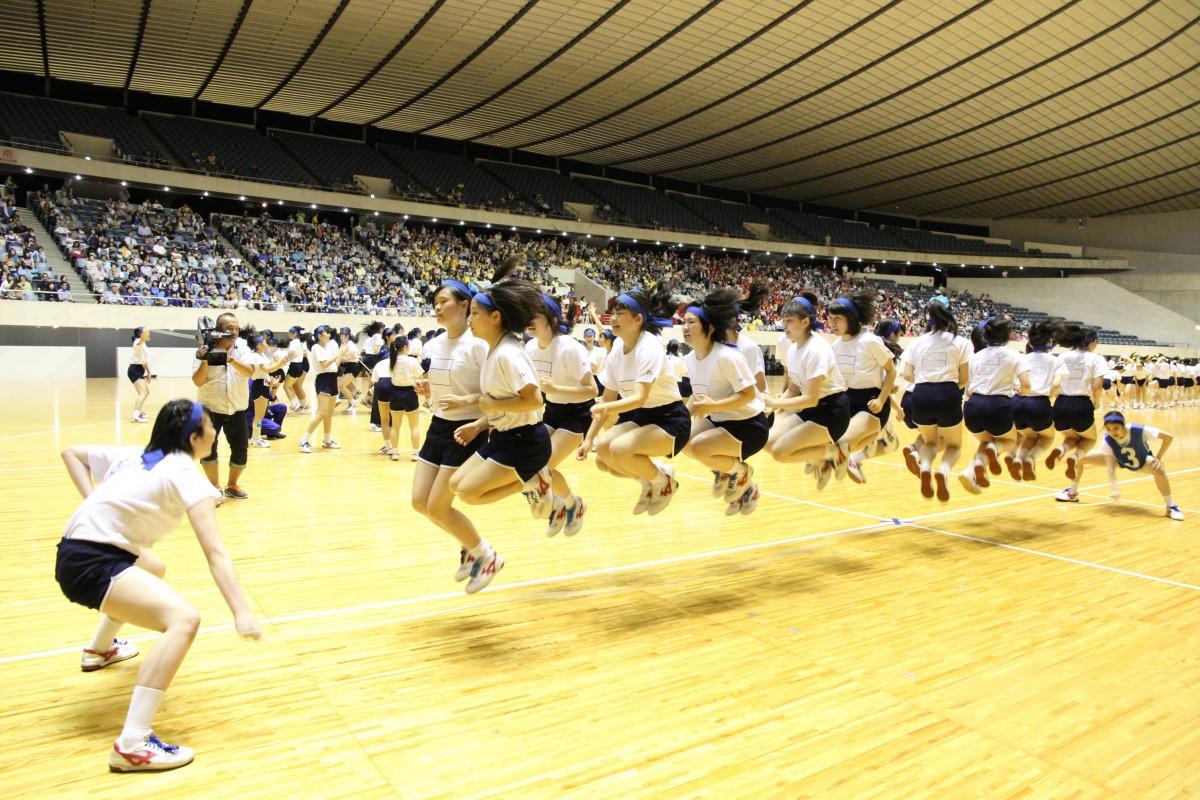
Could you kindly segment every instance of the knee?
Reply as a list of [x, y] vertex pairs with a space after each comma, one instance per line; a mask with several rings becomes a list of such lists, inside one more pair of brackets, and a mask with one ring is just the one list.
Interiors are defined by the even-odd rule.
[[424, 516], [430, 516], [428, 501], [426, 497], [419, 497], [414, 495], [411, 499], [411, 506], [414, 511]]
[[194, 638], [199, 630], [201, 622], [200, 613], [194, 608], [189, 606], [178, 611], [168, 622], [167, 631], [186, 635], [189, 640]]

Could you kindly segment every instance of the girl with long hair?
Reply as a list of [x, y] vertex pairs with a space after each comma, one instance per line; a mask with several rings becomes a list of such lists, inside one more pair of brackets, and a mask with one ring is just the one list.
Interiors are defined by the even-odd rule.
[[317, 400], [317, 410], [310, 421], [299, 443], [300, 452], [308, 454], [312, 452], [309, 438], [318, 426], [323, 426], [323, 435], [322, 448], [327, 449], [340, 449], [340, 445], [332, 437], [332, 421], [334, 410], [337, 404], [338, 386], [338, 369], [344, 354], [342, 349], [333, 339], [335, 330], [327, 325], [320, 325], [312, 332], [317, 339], [310, 349], [316, 372], [315, 389]]
[[153, 377], [149, 364], [149, 349], [148, 344], [151, 334], [149, 328], [139, 327], [134, 329], [132, 337], [132, 353], [130, 363], [127, 369], [127, 377], [133, 385], [136, 395], [131, 421], [135, 423], [149, 423], [149, 416], [144, 412], [143, 407], [149, 395], [149, 384]]
[[975, 326], [972, 332], [972, 340], [976, 351], [968, 361], [969, 380], [963, 412], [965, 426], [978, 440], [979, 446], [968, 469], [958, 476], [967, 492], [976, 494], [990, 485], [984, 466], [995, 476], [1001, 473], [1000, 456], [1002, 456], [1014, 480], [1022, 480], [1022, 473], [1014, 454], [1018, 442], [1013, 413], [1014, 386], [1019, 385], [1020, 396], [1028, 394], [1031, 384], [1029, 366], [1016, 351], [1008, 347], [1012, 329], [1011, 321], [1005, 318], [990, 317]]
[[1068, 371], [1062, 381], [1060, 393], [1053, 407], [1054, 427], [1064, 436], [1060, 446], [1049, 451], [1045, 466], [1052, 470], [1059, 459], [1065, 460], [1065, 473], [1071, 485], [1056, 496], [1059, 501], [1072, 502], [1077, 495], [1078, 481], [1075, 466], [1079, 459], [1088, 454], [1097, 441], [1096, 414], [1102, 389], [1103, 374], [1107, 367], [1104, 358], [1095, 352], [1098, 342], [1098, 335], [1094, 329], [1068, 323], [1059, 328], [1055, 343], [1070, 350], [1059, 358]]
[[386, 399], [380, 397], [379, 408], [383, 429], [390, 456], [393, 461], [399, 460], [398, 447], [400, 428], [403, 422], [407, 421], [410, 433], [411, 461], [417, 461], [420, 439], [420, 411], [416, 385], [423, 373], [420, 363], [408, 354], [409, 340], [402, 336], [395, 336], [390, 343], [386, 362], [380, 361], [380, 367], [386, 363], [388, 370], [388, 390]]
[[1012, 412], [1020, 443], [1016, 455], [1021, 471], [1021, 480], [1036, 481], [1036, 464], [1045, 450], [1052, 445], [1055, 435], [1052, 407], [1058, 396], [1062, 381], [1068, 372], [1065, 364], [1050, 352], [1053, 348], [1059, 324], [1056, 320], [1047, 319], [1034, 322], [1027, 332], [1026, 353], [1020, 357], [1028, 371], [1030, 384], [1028, 393], [1014, 397], [1012, 401]]
[[310, 364], [307, 355], [309, 340], [309, 334], [299, 325], [290, 327], [287, 349], [289, 356], [289, 362], [284, 383], [285, 394], [288, 396], [292, 411], [300, 412], [309, 410], [307, 395], [304, 387], [305, 377], [310, 368]]

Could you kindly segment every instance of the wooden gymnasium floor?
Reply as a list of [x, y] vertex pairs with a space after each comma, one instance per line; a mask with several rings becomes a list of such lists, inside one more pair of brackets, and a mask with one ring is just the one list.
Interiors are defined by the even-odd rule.
[[[64, 600], [53, 580], [54, 544], [77, 499], [57, 456], [67, 443], [144, 442], [149, 427], [128, 424], [131, 390], [123, 379], [70, 384], [4, 386], [0, 424], [1, 530], [7, 553], [0, 563], [0, 683], [5, 689], [0, 767], [6, 797], [124, 797], [130, 791], [174, 798], [244, 797], [823, 798], [1182, 797], [1200, 794], [1200, 436], [1200, 408], [1143, 414], [1179, 436], [1168, 460], [1176, 497], [1191, 516], [1182, 524], [1165, 520], [1151, 481], [1127, 478], [1121, 504], [1108, 503], [1104, 474], [1092, 473], [1084, 503], [1068, 506], [1050, 499], [1065, 481], [1044, 471], [1035, 487], [999, 481], [981, 498], [957, 491], [948, 505], [924, 501], [896, 454], [868, 466], [868, 485], [835, 484], [821, 494], [795, 469], [755, 459], [765, 496], [753, 518], [725, 518], [700, 465], [683, 459], [681, 496], [658, 518], [631, 517], [631, 486], [572, 462], [566, 471], [590, 502], [589, 524], [576, 539], [547, 539], [519, 498], [471, 512], [509, 563], [492, 587], [470, 598], [452, 580], [458, 548], [408, 508], [411, 464], [381, 459], [363, 416], [338, 415], [335, 433], [346, 449], [301, 456], [294, 418], [286, 441], [252, 454], [243, 485], [252, 498], [219, 509], [222, 533], [266, 631], [260, 643], [239, 641], [186, 523], [159, 546], [172, 583], [201, 610], [205, 624], [156, 721], [163, 737], [198, 749], [194, 765], [155, 777], [109, 775], [105, 751], [120, 727], [140, 658], [90, 675], [78, 671], [78, 650], [94, 630], [96, 614]], [[192, 395], [185, 380], [155, 384], [150, 413], [171, 394]], [[146, 648], [154, 637], [126, 629]]]

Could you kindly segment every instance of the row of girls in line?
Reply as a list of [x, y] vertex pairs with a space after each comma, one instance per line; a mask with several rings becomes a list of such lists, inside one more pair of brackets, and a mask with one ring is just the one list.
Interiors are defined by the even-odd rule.
[[[960, 337], [947, 297], [934, 296], [927, 308], [927, 330], [906, 348], [900, 358], [900, 377], [905, 390], [900, 405], [906, 425], [917, 432], [916, 440], [903, 450], [907, 468], [919, 478], [922, 496], [948, 501], [950, 477], [962, 453], [962, 425], [978, 440], [975, 454], [958, 479], [965, 491], [976, 495], [991, 484], [987, 474], [1001, 475], [1005, 464], [1014, 481], [1035, 481], [1037, 464], [1045, 453], [1045, 468], [1052, 470], [1061, 462], [1070, 485], [1055, 496], [1059, 502], [1078, 502], [1083, 463], [1106, 465], [1115, 490], [1115, 469], [1151, 471], [1164, 498], [1165, 516], [1178, 521], [1184, 516], [1172, 497], [1162, 459], [1173, 438], [1168, 433], [1150, 427], [1128, 424], [1119, 412], [1105, 415], [1103, 441], [1096, 422], [1109, 363], [1096, 352], [1098, 337], [1095, 329], [1053, 320], [1036, 321], [1029, 330], [1026, 354], [1008, 347], [1012, 331], [1009, 319], [992, 317], [975, 324], [968, 338]], [[1050, 352], [1057, 346], [1067, 351], [1057, 356]], [[1151, 440], [1157, 440], [1158, 454], [1151, 450]], [[1061, 434], [1061, 442], [1054, 447], [1055, 433]]]
[[1200, 403], [1200, 391], [1197, 387], [1200, 376], [1200, 365], [1196, 359], [1170, 360], [1161, 355], [1145, 357], [1135, 355], [1118, 359], [1104, 375], [1104, 387], [1105, 398], [1109, 407], [1119, 409], [1170, 408]]

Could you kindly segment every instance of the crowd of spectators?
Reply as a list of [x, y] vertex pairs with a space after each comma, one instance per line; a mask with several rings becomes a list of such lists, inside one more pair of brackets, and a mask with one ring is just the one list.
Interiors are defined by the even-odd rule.
[[35, 232], [22, 221], [20, 209], [15, 204], [16, 187], [10, 176], [0, 188], [0, 295], [0, 299], [65, 302], [72, 301], [69, 281], [60, 276], [55, 276], [50, 269], [44, 247], [37, 239]]

